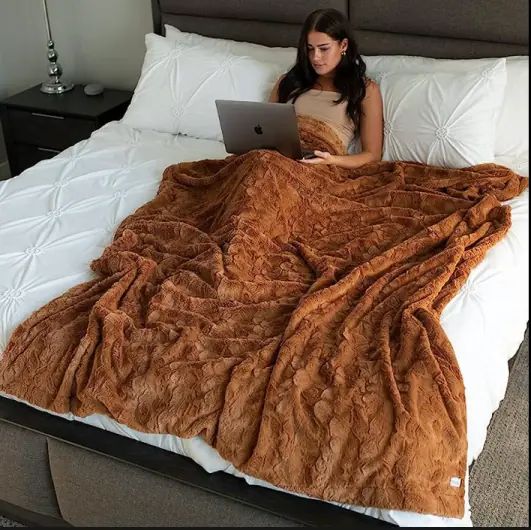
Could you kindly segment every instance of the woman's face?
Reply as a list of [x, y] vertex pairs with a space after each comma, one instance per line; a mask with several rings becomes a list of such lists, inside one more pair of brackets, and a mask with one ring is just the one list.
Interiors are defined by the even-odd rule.
[[315, 31], [308, 32], [307, 41], [308, 55], [311, 65], [319, 76], [325, 76], [331, 74], [335, 69], [341, 60], [342, 56], [342, 52], [346, 51], [348, 43], [347, 38], [340, 42], [331, 38], [328, 34]]

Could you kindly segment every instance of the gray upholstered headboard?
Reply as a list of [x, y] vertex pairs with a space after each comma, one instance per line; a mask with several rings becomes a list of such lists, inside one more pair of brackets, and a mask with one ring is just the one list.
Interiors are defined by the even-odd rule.
[[363, 55], [393, 55], [400, 54], [442, 58], [468, 58], [528, 55], [528, 30], [529, 0], [192, 0], [152, 0], [155, 33], [163, 34], [163, 24], [171, 24], [184, 31], [215, 37], [251, 42], [272, 46], [296, 46], [301, 26], [307, 15], [317, 8], [333, 7], [348, 15]]

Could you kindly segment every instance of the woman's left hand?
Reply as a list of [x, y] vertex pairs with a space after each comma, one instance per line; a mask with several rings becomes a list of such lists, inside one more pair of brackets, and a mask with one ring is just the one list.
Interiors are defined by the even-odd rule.
[[330, 154], [329, 152], [323, 151], [318, 151], [314, 151], [315, 158], [302, 159], [301, 162], [308, 164], [319, 164], [332, 165], [335, 163], [335, 159], [334, 155]]

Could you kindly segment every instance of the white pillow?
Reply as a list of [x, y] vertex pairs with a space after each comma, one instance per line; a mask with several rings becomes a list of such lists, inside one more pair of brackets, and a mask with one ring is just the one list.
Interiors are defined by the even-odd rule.
[[384, 160], [394, 160], [413, 161], [441, 167], [457, 168], [494, 161], [495, 118], [502, 102], [506, 81], [505, 59], [501, 59], [491, 68], [482, 72], [421, 74], [399, 73], [385, 75], [379, 80], [384, 106]]
[[[528, 175], [529, 155], [529, 131], [528, 127], [529, 105], [529, 61], [527, 56], [506, 57], [507, 81], [505, 92], [496, 125], [495, 155], [499, 158], [499, 162], [522, 174]], [[364, 56], [363, 58], [367, 65], [367, 75], [377, 81], [382, 74], [395, 73], [416, 73], [459, 72], [466, 73], [474, 71], [481, 71], [492, 68], [500, 59], [489, 59], [451, 60], [404, 56]]]
[[165, 24], [165, 34], [168, 39], [185, 44], [206, 46], [237, 55], [248, 56], [263, 61], [271, 62], [276, 64], [282, 69], [282, 73], [286, 72], [295, 64], [297, 52], [297, 49], [292, 47], [285, 48], [281, 47], [269, 47], [252, 43], [234, 41], [225, 39], [206, 37], [198, 34], [182, 32], [173, 26]]
[[148, 34], [145, 39], [147, 49], [139, 81], [135, 89], [131, 103], [122, 121], [129, 126], [140, 129], [150, 129], [155, 131], [221, 141], [222, 135], [215, 104], [215, 99], [228, 99], [254, 101], [267, 101], [273, 85], [281, 74], [278, 66], [245, 56], [237, 56], [225, 51], [221, 51], [197, 45], [187, 45], [153, 34]]
[[509, 57], [506, 62], [507, 72], [507, 83], [501, 112], [497, 124], [497, 132], [495, 148], [495, 153], [500, 163], [512, 169], [521, 175], [529, 176], [529, 57]]

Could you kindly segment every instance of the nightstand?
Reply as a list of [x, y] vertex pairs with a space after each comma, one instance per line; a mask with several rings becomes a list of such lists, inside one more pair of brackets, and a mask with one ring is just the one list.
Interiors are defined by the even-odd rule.
[[73, 90], [60, 95], [50, 95], [42, 93], [39, 85], [1, 101], [0, 106], [1, 120], [11, 172], [11, 176], [15, 176], [42, 160], [51, 158], [72, 145], [88, 137], [96, 130], [108, 122], [122, 118], [132, 98], [132, 92], [128, 91], [106, 89], [103, 94], [95, 96], [86, 96], [81, 85], [75, 86]]

